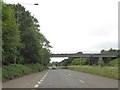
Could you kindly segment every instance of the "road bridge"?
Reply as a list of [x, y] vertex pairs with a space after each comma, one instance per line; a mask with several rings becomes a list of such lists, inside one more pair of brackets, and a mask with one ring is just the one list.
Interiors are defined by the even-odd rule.
[[[72, 54], [68, 53], [56, 54], [51, 54], [51, 56], [52, 58], [57, 57], [62, 57], [75, 58], [81, 58], [79, 57], [84, 58], [89, 58], [90, 62], [90, 65], [97, 64], [99, 63], [97, 62], [101, 59], [105, 61], [105, 62], [108, 61], [109, 61], [109, 59], [113, 58], [117, 58], [118, 57], [118, 53], [116, 52], [100, 53], [85, 53], [79, 52], [81, 53], [70, 53]], [[68, 58], [68, 60], [69, 60], [69, 59]]]
[[74, 54], [67, 54], [63, 53], [65, 54], [52, 54], [51, 57], [84, 57], [82, 58], [89, 57], [117, 57], [118, 56], [117, 53], [109, 53], [105, 54], [97, 53], [91, 53], [87, 54], [89, 53], [85, 53], [77, 54], [78, 53]]

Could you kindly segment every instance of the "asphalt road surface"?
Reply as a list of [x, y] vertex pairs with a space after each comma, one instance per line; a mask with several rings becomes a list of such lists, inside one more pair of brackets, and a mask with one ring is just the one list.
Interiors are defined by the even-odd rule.
[[75, 71], [63, 69], [55, 69], [53, 70], [48, 70], [38, 73], [33, 74], [23, 77], [13, 80], [3, 83], [3, 88], [118, 88], [118, 80], [113, 79], [105, 77], [89, 74]]

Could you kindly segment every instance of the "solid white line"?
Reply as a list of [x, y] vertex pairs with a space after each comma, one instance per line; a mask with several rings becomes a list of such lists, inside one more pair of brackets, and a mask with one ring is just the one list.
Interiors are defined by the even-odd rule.
[[80, 82], [85, 83], [83, 80], [79, 79]]
[[34, 87], [36, 88], [40, 85], [36, 85]]

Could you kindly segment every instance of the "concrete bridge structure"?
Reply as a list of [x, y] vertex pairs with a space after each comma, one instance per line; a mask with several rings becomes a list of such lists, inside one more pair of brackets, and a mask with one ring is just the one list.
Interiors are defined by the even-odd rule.
[[[98, 60], [102, 59], [104, 62], [110, 61], [108, 60], [111, 58], [117, 58], [118, 57], [118, 53], [117, 52], [113, 52], [101, 53], [84, 53], [81, 52], [77, 53], [72, 53], [74, 54], [70, 53], [72, 54], [68, 53], [56, 54], [51, 54], [52, 59], [53, 58], [56, 57], [62, 57], [75, 58], [80, 58], [78, 57], [85, 58], [89, 58], [90, 62], [90, 65], [97, 64], [98, 64]], [[68, 58], [68, 60], [69, 60], [69, 59]]]
[[118, 57], [117, 53], [82, 53], [81, 51], [81, 53], [67, 54], [63, 53], [65, 54], [52, 54], [51, 57], [84, 57], [82, 58], [91, 57]]

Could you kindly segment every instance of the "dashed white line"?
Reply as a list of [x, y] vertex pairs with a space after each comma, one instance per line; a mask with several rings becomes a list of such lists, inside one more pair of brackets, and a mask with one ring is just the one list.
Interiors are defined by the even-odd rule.
[[39, 80], [42, 82], [43, 80], [44, 79]]
[[47, 72], [38, 83], [38, 84], [33, 87], [37, 88], [39, 85], [40, 84], [41, 84], [43, 80], [44, 80], [48, 73], [48, 70]]
[[43, 78], [45, 78], [47, 76], [45, 75]]
[[83, 80], [79, 79], [80, 82], [85, 83]]
[[38, 84], [41, 84], [41, 82], [38, 82]]
[[34, 87], [36, 88], [40, 85], [36, 85]]
[[[41, 84], [43, 80], [44, 80], [48, 73], [48, 70], [47, 72], [38, 83], [39, 84]], [[37, 87], [36, 88], [40, 85], [36, 85], [33, 87]]]
[[44, 77], [41, 79], [44, 80]]

